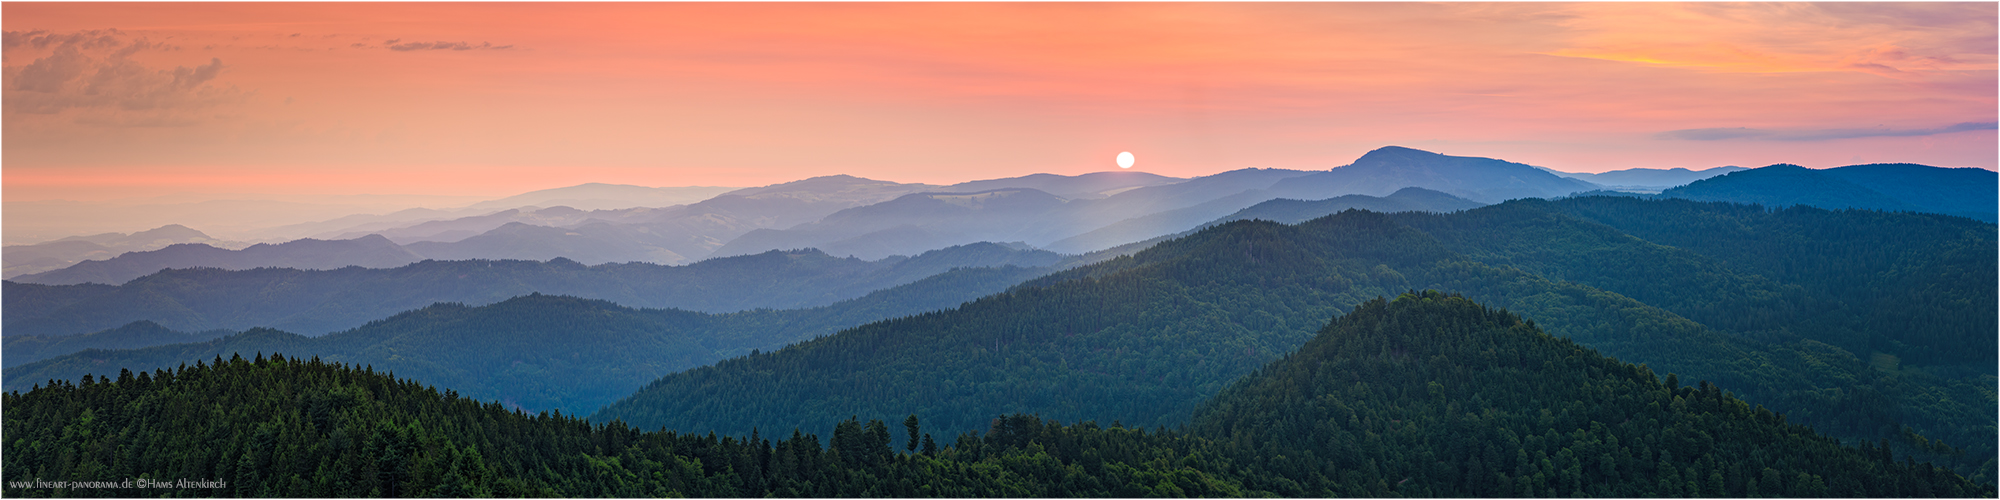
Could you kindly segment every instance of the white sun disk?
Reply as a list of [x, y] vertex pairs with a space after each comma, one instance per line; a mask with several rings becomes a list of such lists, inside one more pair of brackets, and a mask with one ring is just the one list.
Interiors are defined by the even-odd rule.
[[1135, 158], [1133, 154], [1129, 152], [1122, 152], [1118, 154], [1116, 161], [1120, 168], [1128, 169], [1135, 163]]

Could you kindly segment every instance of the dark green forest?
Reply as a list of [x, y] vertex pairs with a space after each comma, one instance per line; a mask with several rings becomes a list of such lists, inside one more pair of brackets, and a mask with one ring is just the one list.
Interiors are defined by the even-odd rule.
[[[1685, 217], [1739, 224], [1792, 217], [1819, 218], [1823, 225], [1764, 222], [1760, 231], [1782, 234], [1801, 250], [1835, 262], [1878, 258], [1868, 254], [1820, 253], [1849, 246], [1827, 241], [1858, 236], [1829, 230], [1846, 216], [1933, 221], [1963, 228], [1956, 238], [1898, 244], [1992, 248], [1991, 224], [1926, 215], [1791, 209], [1775, 212], [1737, 205], [1603, 198], [1549, 202], [1524, 200], [1448, 215], [1343, 213], [1291, 226], [1241, 220], [1170, 241], [1131, 256], [1054, 274], [951, 310], [865, 325], [831, 337], [670, 375], [591, 417], [596, 421], [623, 420], [646, 428], [709, 429], [741, 436], [752, 427], [790, 428], [839, 414], [888, 419], [910, 412], [926, 415], [941, 428], [978, 429], [992, 413], [1024, 412], [1067, 421], [1120, 421], [1141, 426], [1182, 425], [1199, 403], [1251, 370], [1305, 342], [1320, 320], [1366, 299], [1412, 288], [1449, 290], [1535, 318], [1551, 332], [1618, 358], [1713, 383], [1851, 443], [1881, 443], [1986, 479], [1994, 468], [1993, 363], [1978, 372], [1943, 373], [1884, 366], [1872, 352], [1857, 353], [1832, 342], [1842, 336], [1820, 331], [1757, 330], [1752, 315], [1774, 323], [1813, 321], [1933, 350], [1949, 348], [1866, 315], [1826, 312], [1843, 306], [1815, 290], [1838, 288], [1681, 248], [1658, 245], [1564, 210], [1565, 204], [1632, 203], [1626, 210], [1679, 209]], [[1951, 285], [1917, 286], [1917, 281], [1882, 282], [1909, 294], [1995, 281], [1993, 261], [1966, 260]], [[1990, 308], [1983, 312], [1950, 309], [1939, 313], [1954, 331], [1994, 331]], [[1735, 299], [1750, 306], [1715, 306]]]
[[[1903, 363], [1946, 366], [1966, 364], [1992, 372], [1994, 351], [2000, 348], [1992, 306], [2000, 296], [1994, 285], [1996, 240], [1995, 225], [1952, 216], [1860, 210], [1830, 210], [1799, 206], [1773, 210], [1754, 205], [1666, 200], [1652, 202], [1616, 197], [1589, 197], [1550, 202], [1523, 201], [1523, 207], [1547, 203], [1547, 209], [1596, 222], [1650, 242], [1682, 249], [1750, 278], [1764, 277], [1776, 286], [1797, 286], [1797, 290], [1747, 290], [1739, 296], [1724, 296], [1687, 285], [1652, 286], [1658, 300], [1690, 303], [1688, 317], [1726, 329], [1802, 336], [1831, 343], [1856, 353], [1881, 352], [1899, 356]], [[1626, 271], [1609, 262], [1593, 271], [1579, 265], [1575, 271], [1600, 273], [1604, 278], [1580, 276], [1574, 279], [1605, 283], [1599, 287], [1636, 296], [1646, 293], [1641, 283], [1671, 278], [1664, 276], [1613, 276]], [[1689, 284], [1717, 281], [1714, 272], [1678, 279]], [[1796, 294], [1759, 303], [1765, 295]]]
[[[1752, 205], [1588, 196], [1558, 201], [1523, 200], [1454, 215], [1402, 214], [1393, 215], [1472, 258], [1617, 293], [1672, 312], [1730, 336], [1728, 344], [1748, 352], [1795, 358], [1800, 363], [1838, 367], [1851, 386], [1818, 385], [1812, 392], [1785, 387], [1795, 381], [1713, 379], [1779, 407], [1831, 435], [1892, 438], [1912, 451], [1941, 450], [1938, 459], [1990, 471], [1994, 454], [1993, 401], [1996, 316], [1995, 226], [1943, 215], [1791, 207], [1772, 211]], [[1625, 346], [1580, 334], [1576, 339], [1627, 361], [1649, 361], [1645, 346]], [[1536, 314], [1548, 321], [1562, 317]]]
[[[1173, 430], [1062, 423], [1028, 415], [994, 415], [982, 431], [937, 437], [916, 413], [893, 421], [831, 418], [826, 440], [801, 429], [742, 437], [639, 430], [618, 421], [598, 425], [558, 413], [528, 414], [355, 366], [261, 354], [103, 378], [91, 377], [4, 395], [6, 496], [532, 496], [877, 497], [1404, 496], [1512, 497], [1531, 496], [1994, 496], [1994, 488], [1870, 444], [1851, 448], [1703, 383], [1689, 387], [1541, 332], [1533, 324], [1456, 296], [1427, 292], [1368, 302], [1328, 325], [1299, 351], [1260, 369], [1203, 405], [1190, 426]], [[45, 488], [35, 481], [149, 482], [206, 481], [204, 488]]]
[[1216, 441], [1236, 463], [1267, 475], [1249, 475], [1244, 486], [1292, 496], [1723, 497], [1814, 497], [1993, 496], [1991, 483], [1977, 487], [1942, 469], [1904, 459], [1900, 463], [1879, 445], [1845, 446], [1760, 405], [1754, 406], [1706, 381], [1685, 385], [1672, 373], [1662, 382], [1650, 368], [1617, 361], [1569, 340], [1550, 337], [1529, 320], [1452, 295], [1427, 292], [1371, 301], [1334, 322], [1299, 350], [1237, 382], [1203, 406], [1187, 432]]

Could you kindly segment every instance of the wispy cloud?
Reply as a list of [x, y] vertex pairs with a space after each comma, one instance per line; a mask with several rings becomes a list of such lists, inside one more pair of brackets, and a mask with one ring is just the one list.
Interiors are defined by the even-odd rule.
[[1740, 139], [1775, 141], [1820, 141], [1870, 137], [1901, 137], [1926, 136], [1980, 130], [1996, 130], [1996, 122], [1966, 122], [1943, 127], [1922, 129], [1892, 129], [1888, 128], [1858, 129], [1771, 130], [1747, 128], [1704, 128], [1667, 131], [1655, 135], [1655, 139], [1708, 141]]
[[116, 29], [107, 30], [91, 30], [72, 33], [52, 33], [45, 30], [23, 31], [6, 31], [0, 39], [4, 39], [4, 50], [11, 50], [23, 48], [45, 49], [49, 47], [70, 45], [88, 49], [92, 49], [122, 45], [122, 41], [115, 37], [124, 33]]
[[396, 43], [399, 39], [386, 41], [390, 50], [399, 51], [452, 50], [456, 51], [477, 50], [498, 50], [511, 49], [513, 45], [494, 46], [489, 42], [483, 42], [477, 45], [473, 45], [466, 42], [418, 42]]
[[1574, 4], [1575, 16], [1563, 23], [1576, 35], [1551, 55], [1730, 73], [1858, 72], [1905, 80], [1953, 76], [1957, 72], [1994, 70], [1994, 8], [1991, 3], [1861, 4], [1826, 3], [1820, 4], [1618, 3]]

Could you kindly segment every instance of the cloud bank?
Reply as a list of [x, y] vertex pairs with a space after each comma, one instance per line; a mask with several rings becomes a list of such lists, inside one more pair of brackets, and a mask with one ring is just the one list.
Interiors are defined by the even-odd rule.
[[77, 122], [97, 125], [152, 126], [189, 125], [201, 120], [202, 110], [241, 101], [249, 94], [232, 86], [219, 86], [214, 81], [229, 67], [213, 56], [204, 64], [166, 68], [148, 66], [132, 59], [132, 55], [145, 51], [171, 51], [179, 48], [142, 39], [133, 40], [118, 30], [95, 30], [75, 33], [22, 32], [4, 31], [4, 46], [11, 61], [31, 51], [54, 49], [26, 64], [5, 66], [0, 88], [4, 88], [5, 117], [11, 121], [38, 115], [57, 115], [80, 110]]

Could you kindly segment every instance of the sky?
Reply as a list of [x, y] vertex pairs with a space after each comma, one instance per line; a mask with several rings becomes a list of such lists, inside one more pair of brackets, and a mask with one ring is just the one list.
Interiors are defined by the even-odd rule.
[[1134, 170], [1184, 178], [1249, 167], [1328, 170], [1388, 144], [1577, 171], [1791, 163], [1816, 168], [1882, 162], [1996, 168], [1996, 3], [1667, 3], [887, 3], [8, 3], [0, 4], [5, 70], [0, 182], [7, 202], [213, 193], [499, 195], [592, 182], [654, 186], [757, 186], [829, 174], [939, 184], [1040, 173], [1076, 174], [1117, 169], [1118, 152], [1135, 153]]

